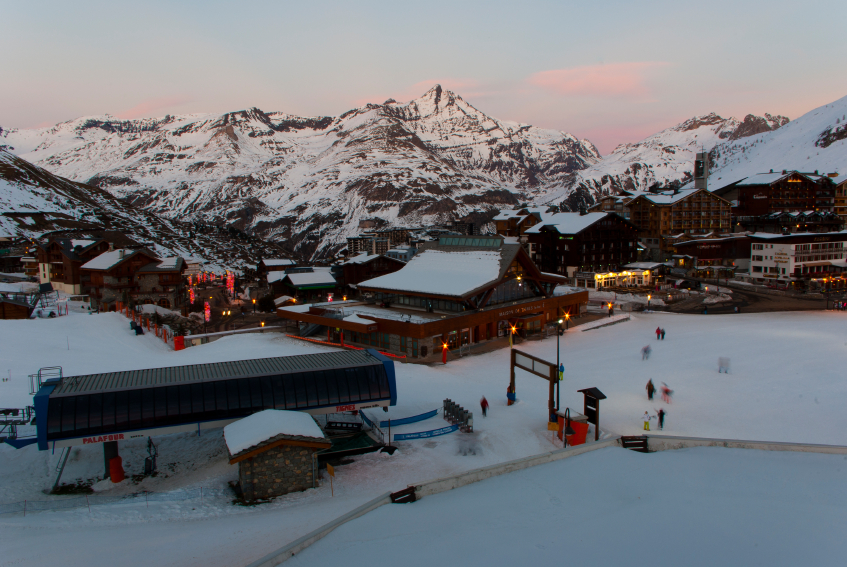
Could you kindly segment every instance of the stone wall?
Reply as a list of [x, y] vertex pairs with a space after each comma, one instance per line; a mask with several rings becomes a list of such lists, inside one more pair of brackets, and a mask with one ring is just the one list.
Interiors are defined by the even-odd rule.
[[302, 491], [313, 487], [313, 456], [317, 449], [308, 447], [281, 445], [252, 457], [239, 462], [239, 481], [245, 500], [251, 500], [275, 497], [296, 491]]

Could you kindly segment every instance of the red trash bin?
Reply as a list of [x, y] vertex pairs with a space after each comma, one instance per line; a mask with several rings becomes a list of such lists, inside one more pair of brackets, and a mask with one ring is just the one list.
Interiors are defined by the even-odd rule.
[[586, 441], [586, 437], [589, 427], [588, 423], [577, 422], [571, 421], [570, 426], [576, 432], [572, 435], [567, 436], [568, 444], [570, 446], [584, 444]]

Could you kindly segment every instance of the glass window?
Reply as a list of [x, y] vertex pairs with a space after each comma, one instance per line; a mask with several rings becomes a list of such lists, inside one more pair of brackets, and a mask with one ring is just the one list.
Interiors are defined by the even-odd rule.
[[283, 376], [273, 376], [271, 380], [274, 404], [275, 409], [286, 410], [286, 402]]
[[192, 408], [192, 397], [191, 385], [186, 384], [177, 386], [179, 397], [179, 409], [178, 414], [187, 418], [193, 413]]
[[80, 435], [87, 433], [88, 427], [88, 396], [76, 396], [76, 403], [75, 432]]
[[358, 377], [358, 381], [361, 399], [363, 401], [370, 400], [378, 396], [378, 390], [377, 392], [377, 396], [374, 396], [370, 386], [371, 380], [368, 371], [370, 368], [365, 367], [359, 369]]
[[89, 396], [89, 428], [90, 434], [99, 434], [102, 430], [102, 394], [94, 394]]
[[329, 403], [326, 383], [328, 378], [327, 376], [327, 372], [319, 371], [321, 372], [313, 372], [310, 376], [315, 385], [317, 390], [318, 404], [322, 406], [327, 405]]
[[227, 389], [229, 401], [229, 407], [231, 414], [233, 409], [248, 409], [250, 406], [250, 400], [249, 383], [245, 380], [229, 380], [227, 383]]
[[227, 393], [227, 381], [214, 381], [215, 400], [216, 414], [222, 417], [229, 415], [229, 397]]
[[259, 379], [261, 390], [261, 398], [262, 402], [261, 407], [264, 409], [275, 409], [274, 397], [274, 393], [271, 381], [271, 377], [263, 377]]
[[[153, 388], [142, 390], [142, 427], [152, 427], [155, 423], [155, 393]], [[117, 413], [117, 405], [116, 407], [116, 415]]]
[[204, 412], [204, 398], [203, 384], [201, 383], [190, 384], [190, 388], [191, 406], [192, 404], [191, 413], [199, 420]]
[[167, 414], [168, 418], [166, 422], [170, 423], [174, 421], [174, 419], [180, 415], [179, 390], [179, 386], [166, 386], [167, 406]]
[[262, 396], [261, 383], [259, 378], [255, 377], [247, 380], [241, 380], [241, 382], [248, 382], [251, 395], [249, 407], [253, 410], [256, 411], [263, 409]]
[[75, 427], [75, 413], [76, 399], [73, 397], [63, 398], [61, 427], [62, 433], [69, 433], [74, 431]]
[[306, 407], [308, 404], [306, 388], [306, 384], [304, 379], [304, 375], [300, 373], [291, 374], [293, 381], [297, 403], [297, 407], [300, 408]]
[[[129, 428], [138, 428], [142, 426], [142, 394], [140, 390], [128, 391], [128, 424]], [[104, 414], [109, 404], [112, 404], [111, 415], [112, 424], [114, 424], [114, 409], [115, 399], [113, 395], [110, 401], [107, 393], [104, 397]], [[104, 428], [107, 426], [106, 420], [106, 416], [104, 415]]]
[[49, 399], [48, 408], [47, 432], [50, 436], [61, 433], [62, 405], [63, 398]]
[[318, 405], [318, 398], [316, 384], [315, 379], [312, 373], [308, 375], [304, 375], [304, 380], [306, 387], [308, 403], [308, 406], [311, 407]]
[[154, 400], [154, 423], [158, 426], [167, 424], [168, 406], [168, 392], [166, 387], [153, 388]]
[[339, 398], [337, 384], [337, 378], [338, 370], [328, 370], [324, 372], [326, 379], [326, 384], [328, 399], [328, 404], [333, 405], [339, 405]]
[[295, 409], [297, 406], [297, 401], [295, 383], [292, 375], [283, 375], [282, 377], [285, 391], [286, 409]]
[[349, 368], [344, 370], [347, 379], [346, 382], [349, 392], [349, 400], [352, 402], [357, 402], [361, 400], [359, 389], [358, 374], [359, 369]]
[[336, 380], [337, 390], [337, 400], [339, 404], [344, 404], [350, 401], [350, 395], [346, 370], [338, 369], [334, 371]]

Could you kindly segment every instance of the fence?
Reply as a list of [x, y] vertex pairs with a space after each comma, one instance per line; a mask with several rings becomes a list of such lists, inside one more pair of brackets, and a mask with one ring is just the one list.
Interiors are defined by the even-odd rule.
[[120, 503], [142, 503], [172, 501], [200, 500], [225, 497], [234, 499], [236, 494], [230, 489], [217, 489], [200, 487], [193, 489], [162, 493], [144, 491], [125, 495], [92, 494], [75, 497], [47, 500], [28, 500], [6, 503], [0, 503], [0, 514], [28, 513], [44, 511], [76, 509], [88, 507], [97, 506]]

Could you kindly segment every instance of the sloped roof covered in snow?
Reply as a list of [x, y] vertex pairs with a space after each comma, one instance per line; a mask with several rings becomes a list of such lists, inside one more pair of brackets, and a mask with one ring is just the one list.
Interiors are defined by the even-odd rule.
[[285, 274], [284, 280], [286, 279], [295, 287], [315, 286], [326, 285], [336, 285], [336, 281], [329, 271], [317, 271]]
[[295, 411], [267, 409], [253, 414], [230, 424], [224, 427], [224, 437], [231, 457], [235, 457], [246, 451], [272, 445], [277, 441], [294, 440], [302, 440], [315, 441], [327, 446], [332, 445], [310, 414]]
[[155, 258], [155, 255], [145, 250], [116, 249], [99, 255], [82, 266], [81, 269], [96, 270], [101, 270], [106, 271], [129, 259], [138, 254], [144, 253], [148, 256]]
[[185, 264], [184, 259], [178, 256], [163, 259], [159, 262], [150, 263], [139, 270], [140, 273], [153, 272], [172, 272], [176, 271], [181, 272]]
[[583, 214], [572, 212], [553, 214], [543, 221], [528, 229], [525, 233], [532, 234], [536, 234], [541, 232], [542, 227], [555, 230], [561, 234], [576, 234], [586, 229], [597, 222], [601, 221], [611, 214], [606, 212], [596, 212]]
[[380, 255], [376, 254], [372, 254], [367, 252], [363, 252], [351, 257], [341, 264], [343, 265], [354, 264], [361, 264], [366, 263], [379, 257]]
[[372, 279], [359, 284], [360, 289], [374, 290], [401, 291], [447, 296], [460, 297], [499, 279], [502, 256], [504, 251], [500, 249], [488, 250], [465, 250], [447, 251], [435, 249], [429, 249], [415, 255], [403, 268], [395, 272]]
[[296, 265], [296, 262], [290, 259], [265, 259], [261, 261], [267, 268], [274, 267], [288, 267]]

